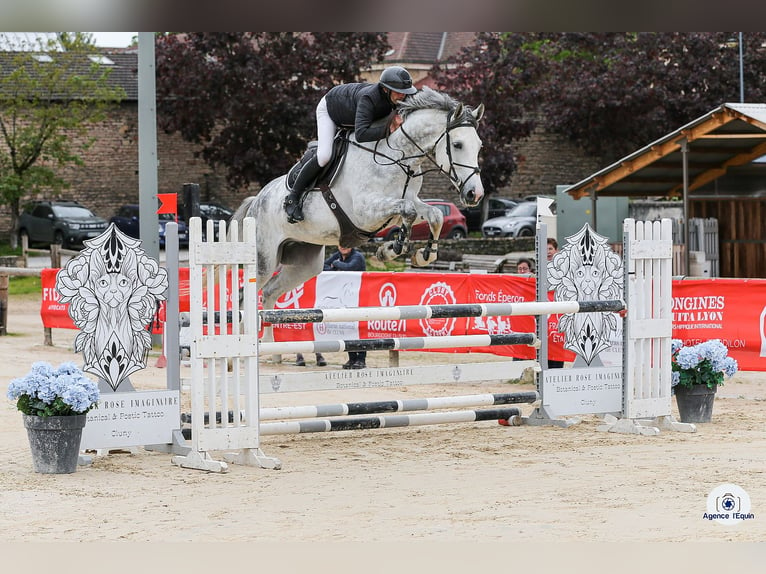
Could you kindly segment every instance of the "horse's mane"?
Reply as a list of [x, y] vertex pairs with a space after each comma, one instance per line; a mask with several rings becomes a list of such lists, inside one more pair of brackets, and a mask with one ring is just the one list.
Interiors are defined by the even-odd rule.
[[[459, 102], [444, 92], [440, 92], [425, 86], [414, 94], [408, 96], [398, 104], [397, 111], [405, 121], [407, 116], [416, 111], [426, 109], [433, 109], [451, 112], [458, 107]], [[467, 121], [475, 126], [476, 122], [470, 113], [472, 108], [468, 106], [463, 106], [463, 116], [459, 121]]]

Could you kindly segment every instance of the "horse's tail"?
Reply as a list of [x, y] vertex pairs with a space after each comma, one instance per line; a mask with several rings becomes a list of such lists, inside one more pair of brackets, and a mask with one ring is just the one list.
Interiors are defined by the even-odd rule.
[[235, 210], [234, 214], [230, 217], [229, 222], [236, 221], [240, 224], [240, 229], [243, 221], [245, 217], [249, 215], [253, 216], [250, 212], [252, 205], [256, 200], [258, 196], [249, 196], [243, 200], [239, 207]]

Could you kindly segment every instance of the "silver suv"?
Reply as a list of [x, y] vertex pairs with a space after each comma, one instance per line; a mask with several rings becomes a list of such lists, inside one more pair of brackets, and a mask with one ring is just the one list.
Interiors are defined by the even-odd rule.
[[[530, 237], [535, 235], [537, 219], [537, 206], [536, 197], [530, 197], [520, 203], [508, 212], [505, 216], [488, 219], [482, 226], [482, 234], [484, 238], [503, 237]], [[555, 202], [551, 206], [552, 211], [555, 215]]]

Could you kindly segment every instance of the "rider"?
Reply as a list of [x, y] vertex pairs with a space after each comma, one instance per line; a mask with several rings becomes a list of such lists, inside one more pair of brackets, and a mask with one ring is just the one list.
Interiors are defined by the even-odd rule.
[[356, 142], [369, 142], [382, 139], [399, 127], [402, 119], [395, 115], [387, 125], [371, 125], [376, 121], [388, 116], [405, 96], [416, 92], [411, 76], [407, 70], [400, 66], [392, 66], [383, 70], [378, 83], [373, 84], [364, 82], [341, 84], [330, 89], [320, 101], [316, 109], [318, 142], [317, 153], [302, 168], [284, 204], [290, 224], [304, 220], [300, 204], [302, 196], [323, 167], [331, 160], [334, 137], [338, 126], [354, 127]]

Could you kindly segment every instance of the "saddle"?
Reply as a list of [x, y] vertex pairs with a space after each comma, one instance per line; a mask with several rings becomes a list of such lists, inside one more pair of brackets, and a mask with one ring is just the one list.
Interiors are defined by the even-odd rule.
[[[340, 228], [340, 236], [339, 245], [346, 247], [355, 247], [365, 243], [374, 237], [376, 233], [385, 227], [370, 232], [359, 229], [350, 219], [332, 193], [330, 186], [341, 168], [346, 157], [349, 144], [349, 138], [352, 132], [349, 128], [339, 128], [335, 134], [331, 161], [321, 169], [308, 191], [320, 190], [324, 199], [338, 221]], [[310, 141], [302, 158], [289, 170], [286, 179], [286, 187], [291, 191], [303, 165], [316, 155], [318, 142]], [[307, 193], [301, 199], [301, 203], [306, 199]]]
[[[351, 132], [349, 129], [341, 128], [336, 131], [333, 144], [332, 155], [330, 162], [320, 170], [310, 189], [314, 190], [324, 186], [329, 186], [335, 178], [341, 167], [346, 156]], [[303, 165], [317, 154], [318, 141], [310, 141], [305, 152], [299, 161], [289, 170], [286, 180], [286, 186], [291, 191]]]

